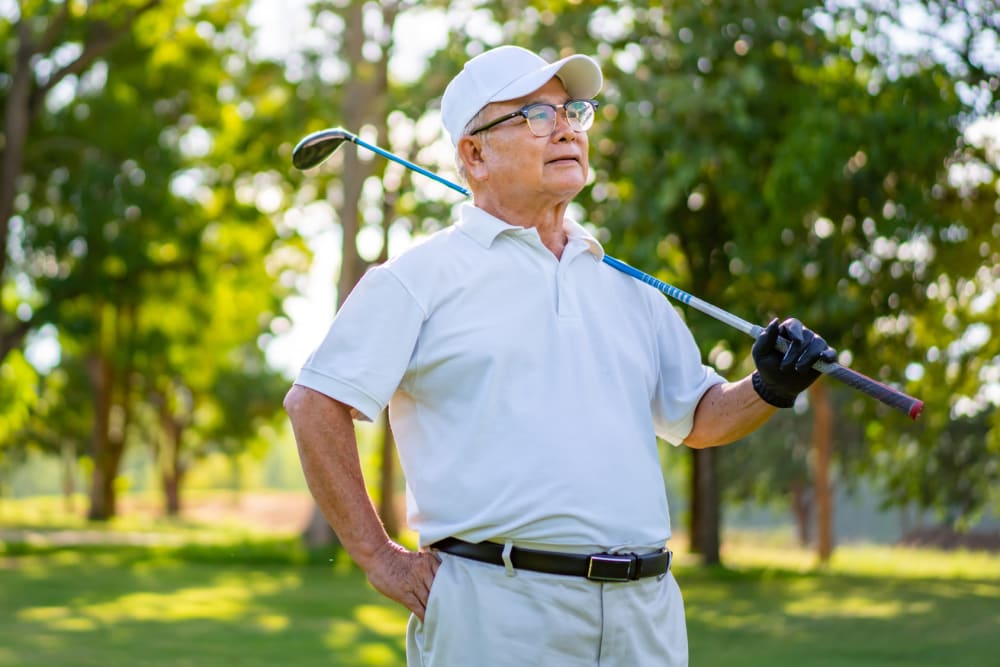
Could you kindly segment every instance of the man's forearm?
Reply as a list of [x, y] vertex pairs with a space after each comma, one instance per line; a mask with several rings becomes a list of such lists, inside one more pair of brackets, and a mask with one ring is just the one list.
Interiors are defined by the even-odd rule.
[[764, 423], [776, 412], [776, 408], [764, 402], [752, 387], [750, 375], [739, 382], [716, 385], [709, 389], [702, 398], [696, 409], [692, 431], [685, 440], [685, 444], [693, 448], [703, 448], [725, 444], [741, 438], [754, 431]]
[[368, 495], [361, 468], [353, 422], [348, 408], [343, 404], [313, 390], [295, 384], [287, 395], [284, 404], [291, 420], [306, 482], [318, 506], [351, 557], [365, 570], [379, 550], [392, 543]]
[[424, 616], [431, 586], [439, 564], [437, 557], [432, 552], [410, 552], [390, 539], [368, 495], [361, 468], [350, 410], [343, 404], [307, 388], [296, 385], [288, 392], [284, 404], [292, 423], [307, 484], [319, 507], [353, 560], [364, 570], [375, 589], [408, 608], [422, 621]]

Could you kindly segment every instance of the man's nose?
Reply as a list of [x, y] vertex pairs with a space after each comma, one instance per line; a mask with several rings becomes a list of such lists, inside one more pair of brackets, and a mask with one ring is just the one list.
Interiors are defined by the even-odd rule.
[[561, 141], [569, 140], [575, 140], [575, 132], [570, 125], [568, 118], [568, 111], [564, 108], [556, 110], [556, 119], [554, 131], [558, 136], [557, 139]]

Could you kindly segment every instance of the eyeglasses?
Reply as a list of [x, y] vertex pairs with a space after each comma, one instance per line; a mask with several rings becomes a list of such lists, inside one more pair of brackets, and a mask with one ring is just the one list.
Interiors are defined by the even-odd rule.
[[592, 99], [571, 99], [560, 105], [545, 103], [536, 103], [527, 105], [518, 110], [500, 117], [470, 132], [470, 136], [488, 130], [501, 123], [522, 115], [526, 120], [529, 129], [535, 137], [546, 137], [551, 135], [555, 128], [558, 110], [562, 109], [571, 129], [576, 132], [585, 132], [592, 127], [598, 102]]

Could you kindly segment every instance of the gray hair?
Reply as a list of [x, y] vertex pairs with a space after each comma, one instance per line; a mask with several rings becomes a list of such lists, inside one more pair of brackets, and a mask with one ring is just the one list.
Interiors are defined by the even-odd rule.
[[[474, 128], [485, 123], [486, 109], [491, 105], [487, 104], [475, 114], [471, 120], [467, 123], [463, 129], [462, 136], [469, 135]], [[455, 163], [459, 178], [463, 183], [468, 184], [467, 172], [456, 147], [455, 154]], [[485, 133], [482, 137], [484, 145], [488, 139]]]

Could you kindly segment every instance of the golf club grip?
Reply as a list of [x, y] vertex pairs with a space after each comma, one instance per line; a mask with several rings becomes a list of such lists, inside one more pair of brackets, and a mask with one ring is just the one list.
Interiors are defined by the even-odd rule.
[[914, 420], [920, 415], [924, 407], [924, 402], [840, 364], [818, 361], [813, 368], [881, 402], [902, 412]]

